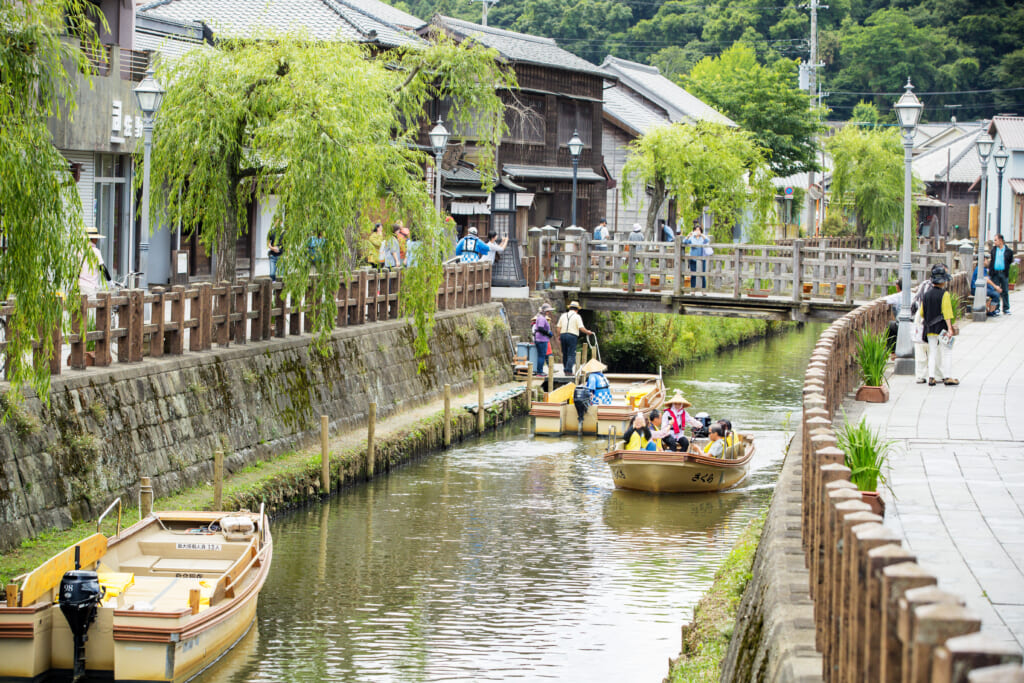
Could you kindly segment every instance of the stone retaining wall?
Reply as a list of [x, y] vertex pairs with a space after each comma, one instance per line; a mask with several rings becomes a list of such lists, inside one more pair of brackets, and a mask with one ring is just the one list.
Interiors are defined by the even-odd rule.
[[510, 379], [510, 351], [498, 304], [488, 304], [467, 310], [439, 314], [429, 357], [423, 367], [412, 351], [413, 330], [404, 320], [338, 330], [329, 340], [326, 355], [314, 350], [310, 336], [277, 339], [255, 346], [234, 346], [161, 361], [76, 372], [53, 378], [49, 408], [30, 395], [0, 430], [0, 551], [47, 528], [68, 526], [73, 520], [95, 516], [117, 495], [134, 495], [140, 475], [152, 476], [158, 497], [210, 479], [214, 450], [224, 449], [229, 470], [311, 443], [319, 436], [319, 415], [330, 415], [332, 432], [365, 424], [368, 402], [377, 401], [379, 420], [402, 408], [438, 397], [448, 382], [456, 393], [472, 386], [474, 373], [484, 371], [489, 385]]

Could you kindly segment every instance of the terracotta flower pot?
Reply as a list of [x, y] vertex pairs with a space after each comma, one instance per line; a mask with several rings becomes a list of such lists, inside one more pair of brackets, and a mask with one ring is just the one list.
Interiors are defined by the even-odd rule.
[[884, 517], [885, 507], [884, 500], [882, 499], [877, 491], [860, 491], [861, 495], [862, 501], [868, 504], [871, 508], [871, 512]]
[[761, 290], [751, 289], [746, 291], [747, 296], [754, 298], [767, 298], [770, 294], [772, 290]]
[[877, 386], [862, 385], [857, 391], [854, 400], [875, 403], [883, 403], [888, 401], [889, 395], [889, 389], [887, 385]]
[[836, 284], [835, 288], [835, 294], [836, 298], [842, 298], [845, 296], [845, 292], [846, 284]]

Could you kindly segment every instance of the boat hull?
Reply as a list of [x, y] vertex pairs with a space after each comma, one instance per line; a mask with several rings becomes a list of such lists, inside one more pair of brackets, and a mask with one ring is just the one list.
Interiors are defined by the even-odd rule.
[[730, 460], [718, 459], [702, 455], [664, 452], [660, 451], [637, 451], [615, 450], [603, 456], [610, 468], [615, 488], [660, 493], [692, 493], [721, 491], [734, 487], [746, 478], [753, 453], [752, 444], [741, 459]]
[[[657, 375], [608, 374], [608, 378], [613, 398], [613, 404], [590, 405], [585, 413], [581, 427], [575, 405], [571, 401], [573, 385], [566, 385], [547, 396], [549, 400], [532, 402], [530, 414], [534, 419], [534, 434], [555, 436], [568, 433], [596, 434], [600, 436], [621, 435], [627, 429], [636, 410], [648, 411], [662, 406], [665, 396], [664, 386]], [[637, 387], [643, 387], [642, 394], [637, 391]]]

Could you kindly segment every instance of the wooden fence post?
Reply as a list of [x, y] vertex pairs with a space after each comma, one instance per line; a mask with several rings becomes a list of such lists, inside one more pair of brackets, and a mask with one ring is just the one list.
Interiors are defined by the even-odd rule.
[[450, 447], [452, 438], [451, 427], [451, 383], [444, 383], [444, 420], [443, 431], [444, 447]]
[[222, 499], [224, 467], [223, 461], [225, 453], [221, 450], [216, 450], [214, 458], [214, 478], [213, 509], [219, 512], [222, 508]]
[[331, 491], [330, 470], [330, 461], [328, 445], [329, 429], [329, 419], [327, 415], [321, 415], [321, 436], [320, 440], [321, 452], [321, 488], [323, 493], [329, 495]]
[[79, 340], [71, 343], [69, 367], [79, 369], [86, 368], [85, 362], [86, 338], [88, 327], [87, 323], [88, 317], [88, 295], [81, 295], [79, 298], [79, 306], [77, 310], [71, 312], [71, 334]]
[[377, 406], [376, 402], [370, 402], [368, 409], [367, 466], [367, 472], [368, 478], [373, 478], [375, 467], [375, 430], [376, 412]]
[[683, 269], [682, 265], [685, 251], [682, 245], [682, 239], [681, 236], [673, 242], [674, 253], [673, 276], [673, 295], [677, 297], [682, 295], [683, 279]]
[[548, 393], [554, 392], [554, 354], [552, 353], [547, 357], [548, 381]]
[[110, 335], [111, 319], [110, 292], [99, 292], [97, 296], [97, 304], [95, 317], [96, 321], [96, 331], [100, 333], [100, 338], [96, 340], [94, 364], [98, 366], [109, 366], [111, 362], [111, 339]]
[[185, 319], [184, 313], [185, 303], [185, 287], [182, 285], [174, 285], [172, 289], [171, 316], [171, 322], [173, 329], [168, 348], [170, 354], [175, 355], [181, 355], [184, 353]]
[[742, 254], [742, 247], [736, 244], [734, 254], [734, 268], [733, 297], [739, 299], [741, 290], [742, 262], [741, 264]]
[[151, 323], [155, 328], [150, 337], [149, 353], [150, 357], [157, 358], [162, 357], [164, 352], [165, 328], [165, 301], [166, 293], [164, 287], [153, 287], [153, 296], [154, 300], [151, 307]]
[[902, 670], [902, 649], [899, 637], [899, 601], [907, 590], [922, 586], [935, 585], [937, 580], [914, 562], [905, 562], [884, 567], [881, 576], [881, 629], [880, 636], [881, 647], [877, 656], [881, 667], [879, 680], [883, 683], [901, 683], [903, 677]]
[[792, 279], [793, 283], [792, 300], [797, 303], [800, 299], [802, 294], [802, 256], [803, 240], [795, 239], [792, 246]]
[[478, 433], [482, 433], [486, 425], [486, 415], [484, 406], [485, 400], [485, 377], [484, 373], [481, 369], [477, 374], [478, 396], [477, 427]]
[[154, 494], [150, 477], [141, 477], [140, 482], [140, 514], [143, 519], [149, 517], [152, 513]]
[[590, 292], [590, 267], [589, 258], [590, 246], [589, 233], [583, 232], [579, 241], [579, 275], [580, 279], [579, 290], [582, 292]]

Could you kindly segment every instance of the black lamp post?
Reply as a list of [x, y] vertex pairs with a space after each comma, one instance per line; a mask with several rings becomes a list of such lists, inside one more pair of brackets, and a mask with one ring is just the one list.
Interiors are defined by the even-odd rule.
[[429, 133], [430, 142], [435, 156], [435, 210], [440, 214], [441, 208], [441, 181], [442, 159], [450, 134], [439, 116], [436, 124]]
[[996, 234], [1001, 234], [1002, 185], [1004, 172], [1009, 156], [1002, 143], [998, 151], [992, 156], [997, 170], [997, 207]]
[[912, 158], [913, 136], [923, 108], [921, 101], [912, 92], [913, 87], [908, 77], [905, 91], [894, 106], [903, 133], [905, 154], [904, 211], [903, 241], [901, 252], [900, 275], [902, 282], [898, 328], [895, 352], [896, 356], [895, 373], [900, 374], [910, 374], [914, 373], [913, 348], [911, 321], [911, 295], [912, 193]]
[[150, 215], [150, 164], [154, 118], [162, 103], [165, 91], [155, 78], [152, 64], [151, 63], [144, 78], [134, 90], [134, 95], [143, 114], [144, 148], [142, 214], [140, 244], [140, 255], [137, 267], [142, 274], [141, 284], [143, 288], [148, 287], [148, 260], [150, 227], [149, 223]]
[[577, 185], [578, 165], [580, 155], [584, 146], [584, 143], [578, 134], [578, 130], [574, 130], [573, 136], [568, 142], [568, 146], [572, 162], [573, 171], [572, 188], [571, 225], [576, 226]]

